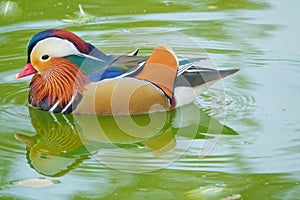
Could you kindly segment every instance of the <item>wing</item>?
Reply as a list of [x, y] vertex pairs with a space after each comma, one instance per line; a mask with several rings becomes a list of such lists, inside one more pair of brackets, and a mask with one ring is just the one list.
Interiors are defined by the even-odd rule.
[[145, 61], [146, 61], [148, 57], [140, 56], [126, 56], [122, 55], [124, 56], [119, 56], [115, 57], [113, 61], [108, 65], [105, 67], [88, 74], [88, 77], [94, 82], [95, 82], [110, 78], [116, 78], [122, 76], [126, 76], [132, 73], [142, 66]]
[[92, 82], [96, 82], [105, 79], [110, 78], [114, 78], [134, 70], [139, 67], [140, 67], [140, 63], [145, 62], [148, 57], [141, 56], [137, 56], [133, 55], [134, 56], [121, 55], [123, 56], [111, 55], [105, 57], [107, 58], [102, 59], [87, 55], [82, 54], [80, 55], [70, 55], [63, 58], [67, 59], [79, 67], [89, 78]]

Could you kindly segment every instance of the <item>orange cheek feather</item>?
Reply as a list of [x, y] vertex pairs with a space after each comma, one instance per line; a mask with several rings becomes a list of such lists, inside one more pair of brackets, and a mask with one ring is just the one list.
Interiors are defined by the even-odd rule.
[[33, 66], [37, 69], [38, 72], [41, 73], [45, 71], [46, 70], [51, 67], [51, 58], [50, 60], [41, 62], [38, 58], [32, 58], [31, 62]]
[[33, 97], [36, 97], [37, 103], [41, 101], [46, 98], [50, 99], [49, 103], [53, 104], [57, 99], [60, 105], [63, 105], [69, 102], [75, 91], [82, 95], [85, 90], [85, 84], [89, 82], [88, 78], [81, 72], [81, 70], [69, 61], [65, 59], [61, 58], [55, 58], [48, 61], [42, 62], [41, 61], [38, 69], [41, 74], [36, 74], [33, 78], [31, 82], [31, 86], [33, 90]]

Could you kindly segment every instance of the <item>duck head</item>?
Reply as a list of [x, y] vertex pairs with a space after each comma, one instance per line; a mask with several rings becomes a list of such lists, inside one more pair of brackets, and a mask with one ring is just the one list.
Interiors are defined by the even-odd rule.
[[25, 77], [34, 74], [34, 75], [30, 83], [29, 102], [32, 106], [39, 108], [43, 110], [60, 111], [68, 104], [69, 104], [72, 98], [77, 98], [84, 93], [85, 85], [89, 80], [80, 66], [86, 58], [97, 61], [106, 60], [107, 56], [98, 50], [92, 45], [86, 42], [70, 31], [58, 29], [52, 29], [40, 32], [33, 36], [29, 42], [27, 49], [28, 58], [25, 67], [14, 77], [17, 79]]
[[[100, 59], [107, 59], [106, 55], [98, 50], [92, 45], [86, 42], [79, 37], [73, 33], [69, 31], [60, 29], [51, 29], [49, 30], [41, 31], [32, 37], [27, 47], [27, 63], [23, 69], [14, 77], [17, 79], [22, 78], [36, 73], [40, 74], [48, 69], [51, 65], [50, 63], [57, 58], [63, 58], [72, 55], [84, 56], [93, 57]], [[98, 54], [96, 55], [90, 55], [92, 54]]]

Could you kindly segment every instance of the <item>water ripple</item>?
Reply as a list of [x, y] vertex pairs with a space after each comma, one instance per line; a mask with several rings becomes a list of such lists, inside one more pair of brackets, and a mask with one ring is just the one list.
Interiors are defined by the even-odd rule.
[[[31, 125], [28, 116], [28, 110], [26, 106], [27, 102], [28, 86], [25, 84], [21, 82], [16, 82], [14, 83], [3, 83], [0, 85], [2, 89], [1, 93], [2, 92], [0, 101], [1, 105], [0, 110], [1, 110], [0, 115], [0, 123], [3, 131], [4, 130], [8, 133], [13, 133], [13, 132], [26, 130], [26, 128], [27, 128], [31, 129]], [[17, 122], [18, 126], [15, 126]]]
[[[226, 107], [226, 110], [230, 110], [230, 113], [233, 114], [237, 115], [241, 117], [244, 116], [251, 111], [255, 106], [255, 101], [256, 103], [255, 97], [247, 94], [243, 94], [237, 91], [233, 88], [230, 88], [226, 87], [225, 91], [219, 89], [211, 88], [200, 96], [197, 100], [197, 104], [207, 112], [213, 116], [217, 116], [225, 113], [225, 111], [224, 107]], [[223, 92], [225, 92], [225, 99], [223, 96]], [[212, 102], [217, 102], [213, 104], [212, 103]]]

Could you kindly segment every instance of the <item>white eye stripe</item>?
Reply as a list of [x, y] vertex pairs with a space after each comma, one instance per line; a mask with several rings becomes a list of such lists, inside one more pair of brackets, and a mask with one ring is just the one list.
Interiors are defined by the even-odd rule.
[[44, 61], [48, 59], [43, 59], [42, 57], [46, 55], [50, 57], [64, 57], [70, 55], [80, 55], [96, 60], [103, 61], [105, 61], [98, 58], [85, 54], [81, 53], [75, 46], [73, 43], [67, 40], [59, 38], [54, 37], [50, 37], [40, 41], [34, 46], [31, 52], [30, 57], [32, 58], [33, 56], [37, 57], [41, 60]]
[[47, 55], [51, 57], [62, 57], [74, 54], [81, 54], [72, 42], [59, 38], [53, 37], [49, 37], [51, 38], [47, 38], [38, 42], [33, 48], [30, 56], [36, 56], [40, 58], [42, 58], [42, 56]]

